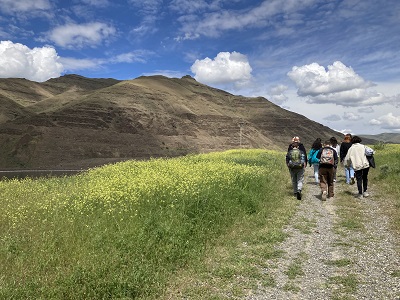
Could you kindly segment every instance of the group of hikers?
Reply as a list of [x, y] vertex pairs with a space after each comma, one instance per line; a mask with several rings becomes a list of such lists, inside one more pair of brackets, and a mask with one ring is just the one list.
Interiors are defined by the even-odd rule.
[[313, 167], [315, 182], [321, 188], [321, 200], [325, 201], [329, 198], [334, 198], [334, 185], [336, 181], [336, 173], [339, 161], [343, 165], [345, 173], [346, 184], [353, 185], [356, 181], [358, 192], [355, 197], [360, 198], [370, 196], [367, 191], [368, 185], [368, 174], [370, 166], [374, 167], [373, 156], [374, 150], [365, 145], [361, 144], [362, 140], [359, 136], [353, 136], [347, 133], [340, 145], [335, 137], [331, 137], [330, 139], [323, 142], [320, 138], [317, 138], [312, 145], [308, 154], [298, 135], [294, 137], [289, 145], [286, 157], [286, 163], [289, 169], [291, 177], [294, 195], [298, 200], [302, 200], [302, 190], [303, 186], [305, 169], [307, 166]]

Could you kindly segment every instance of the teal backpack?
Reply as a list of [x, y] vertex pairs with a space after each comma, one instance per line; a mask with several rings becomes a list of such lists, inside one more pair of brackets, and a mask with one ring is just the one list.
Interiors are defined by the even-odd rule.
[[319, 150], [313, 149], [311, 149], [308, 156], [308, 161], [310, 165], [313, 164], [319, 164], [319, 159], [317, 157], [318, 152], [319, 154], [320, 148]]

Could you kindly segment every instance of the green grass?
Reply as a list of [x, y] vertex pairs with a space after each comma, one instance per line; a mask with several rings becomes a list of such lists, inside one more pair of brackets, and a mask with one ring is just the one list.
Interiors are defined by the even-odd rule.
[[358, 280], [356, 275], [354, 274], [349, 274], [345, 276], [334, 276], [329, 278], [329, 283], [332, 284], [337, 285], [341, 287], [340, 292], [341, 293], [347, 294], [351, 294], [355, 293], [357, 289], [357, 285], [359, 284], [359, 280]]
[[339, 267], [344, 267], [352, 264], [352, 261], [348, 259], [344, 258], [343, 259], [331, 260], [329, 260], [325, 261], [326, 266], [327, 265]]
[[[2, 217], [0, 221], [0, 275], [0, 292], [0, 299], [152, 299], [166, 293], [173, 275], [180, 274], [186, 270], [207, 277], [210, 273], [223, 290], [225, 286], [233, 296], [240, 298], [244, 288], [254, 287], [255, 281], [242, 280], [242, 285], [234, 286], [229, 282], [238, 278], [238, 274], [245, 274], [268, 285], [274, 280], [259, 270], [264, 258], [280, 255], [272, 250], [272, 245], [285, 239], [281, 229], [294, 210], [296, 201], [285, 198], [287, 175], [284, 171], [284, 156], [278, 152], [259, 150], [234, 150], [227, 152], [188, 156], [175, 159], [156, 159], [144, 162], [132, 161], [104, 166], [76, 176], [60, 178], [14, 180], [0, 181], [0, 188]], [[221, 258], [219, 266], [212, 265], [213, 272], [208, 272], [210, 265], [204, 264], [208, 256], [218, 254]], [[236, 249], [235, 256], [225, 250], [235, 248], [239, 240], [243, 242], [243, 247]], [[243, 254], [252, 249], [252, 260]], [[199, 288], [199, 293], [204, 293], [204, 289]]]
[[285, 271], [285, 273], [288, 277], [290, 279], [294, 279], [298, 276], [300, 276], [304, 275], [304, 271], [303, 273], [301, 262], [297, 261], [293, 261], [288, 267], [287, 271]]
[[[241, 299], [248, 291], [260, 286], [275, 286], [275, 278], [265, 270], [273, 267], [273, 260], [284, 254], [273, 247], [287, 237], [282, 230], [292, 216], [298, 204], [288, 192], [291, 188], [289, 175], [284, 165], [284, 153], [260, 150], [235, 150], [224, 152], [190, 156], [173, 159], [156, 159], [144, 162], [130, 161], [97, 168], [76, 176], [60, 178], [13, 180], [0, 181], [0, 289], [0, 299], [173, 299], [183, 295], [191, 299]], [[375, 152], [377, 167], [370, 172], [370, 183], [374, 201], [382, 201], [386, 208], [385, 212], [391, 217], [393, 229], [400, 233], [400, 198], [398, 186], [400, 145], [386, 145]], [[363, 230], [363, 216], [358, 201], [351, 201], [342, 195], [336, 201], [339, 207], [340, 227], [344, 230]], [[349, 277], [334, 277], [329, 280], [332, 285], [344, 285], [346, 294], [350, 294], [356, 289], [357, 279], [354, 274]], [[301, 257], [287, 269], [288, 276], [302, 276]], [[316, 221], [303, 219], [297, 226], [305, 234], [313, 229]], [[346, 260], [326, 262], [342, 268], [352, 262]], [[286, 289], [298, 292], [298, 287], [290, 283]], [[399, 276], [397, 270], [392, 276]], [[337, 294], [339, 298], [347, 295]]]
[[306, 234], [311, 234], [316, 227], [317, 227], [315, 219], [311, 220], [310, 220], [304, 217], [301, 217], [294, 226], [294, 228], [298, 229], [301, 233]]
[[378, 191], [381, 199], [385, 202], [389, 202], [391, 204], [390, 208], [385, 212], [392, 217], [393, 221], [392, 224], [395, 231], [400, 232], [400, 190], [398, 186], [400, 175], [400, 145], [385, 144], [376, 146], [375, 160], [376, 162], [376, 169], [372, 169], [370, 178], [372, 183], [376, 183], [379, 187]]

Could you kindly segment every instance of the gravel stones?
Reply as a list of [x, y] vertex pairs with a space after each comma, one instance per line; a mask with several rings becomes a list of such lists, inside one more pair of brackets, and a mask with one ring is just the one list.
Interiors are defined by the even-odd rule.
[[[352, 196], [357, 187], [350, 185], [346, 185], [341, 173], [342, 169], [338, 168], [338, 180], [335, 184], [335, 198], [321, 201], [321, 193], [319, 187], [315, 185], [313, 175], [308, 167], [305, 176], [305, 186], [298, 210], [288, 226], [283, 230], [290, 236], [276, 247], [285, 253], [282, 257], [268, 261], [264, 272], [268, 273], [275, 281], [274, 286], [263, 286], [261, 282], [258, 289], [246, 298], [254, 300], [265, 299], [400, 299], [400, 274], [399, 235], [391, 230], [388, 218], [382, 211], [381, 206], [386, 205], [384, 200], [374, 196], [373, 184], [370, 189], [371, 195], [367, 198], [357, 199]], [[352, 222], [352, 212], [356, 213], [362, 226], [344, 226], [344, 217], [348, 222]]]

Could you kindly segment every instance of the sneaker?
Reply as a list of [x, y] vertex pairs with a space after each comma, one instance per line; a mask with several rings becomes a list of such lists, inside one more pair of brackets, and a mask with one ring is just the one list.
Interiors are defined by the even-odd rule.
[[297, 199], [300, 200], [301, 200], [302, 196], [301, 191], [300, 189], [297, 193]]
[[368, 197], [369, 195], [369, 193], [365, 191], [363, 194], [363, 197]]
[[325, 191], [323, 191], [321, 196], [321, 200], [324, 201], [326, 201], [327, 197], [327, 192]]
[[354, 177], [351, 177], [351, 182], [350, 183], [351, 185], [355, 184], [355, 180]]
[[360, 199], [363, 197], [363, 194], [359, 194], [359, 193], [355, 195], [355, 198]]

